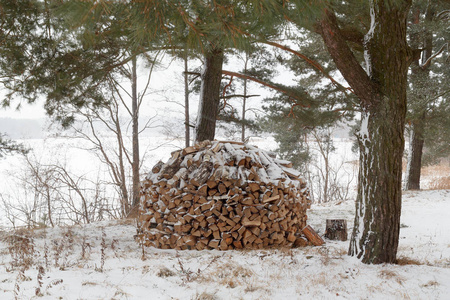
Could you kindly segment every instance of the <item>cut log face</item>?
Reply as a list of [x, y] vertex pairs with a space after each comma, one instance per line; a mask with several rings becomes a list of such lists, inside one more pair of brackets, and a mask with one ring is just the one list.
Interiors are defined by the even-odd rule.
[[310, 225], [307, 225], [302, 231], [308, 240], [315, 246], [320, 246], [324, 244], [325, 243], [323, 239], [316, 233]]
[[347, 231], [347, 221], [344, 219], [327, 219], [326, 222], [326, 227], [325, 236], [327, 239], [334, 240], [346, 241], [348, 236]]
[[310, 244], [318, 244], [317, 239], [311, 238], [313, 230], [306, 227], [306, 210], [310, 207], [309, 192], [304, 181], [289, 162], [275, 159], [274, 154], [240, 142], [204, 141], [198, 144], [173, 153], [169, 161], [165, 164], [160, 162], [155, 166], [142, 183], [137, 237], [144, 245], [167, 249], [195, 249], [199, 250], [210, 249], [224, 250], [237, 249], [258, 249], [283, 246], [304, 246]]

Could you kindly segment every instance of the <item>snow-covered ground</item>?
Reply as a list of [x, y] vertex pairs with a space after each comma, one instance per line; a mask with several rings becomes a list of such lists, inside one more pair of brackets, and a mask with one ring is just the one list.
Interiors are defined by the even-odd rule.
[[[348, 242], [327, 241], [326, 246], [305, 248], [244, 251], [182, 251], [147, 248], [143, 249], [134, 241], [135, 225], [133, 221], [111, 221], [79, 226], [52, 228], [18, 232], [1, 231], [0, 248], [0, 299], [130, 299], [449, 299], [450, 291], [450, 217], [450, 190], [407, 192], [403, 197], [402, 227], [398, 256], [405, 265], [364, 265], [354, 258], [346, 255]], [[309, 223], [322, 235], [327, 218], [346, 218], [351, 230], [354, 211], [354, 201], [347, 201], [338, 205], [314, 206], [309, 211]]]

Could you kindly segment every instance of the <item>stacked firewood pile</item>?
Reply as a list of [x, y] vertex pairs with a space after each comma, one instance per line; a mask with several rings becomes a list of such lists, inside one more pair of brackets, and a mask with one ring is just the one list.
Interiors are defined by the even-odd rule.
[[137, 239], [145, 245], [166, 249], [218, 249], [222, 250], [235, 249], [257, 249], [281, 246], [307, 246], [308, 242], [303, 236], [302, 230], [306, 227], [306, 211], [310, 205], [306, 183], [288, 161], [277, 160], [274, 154], [250, 145], [237, 142], [206, 141], [173, 153], [168, 163], [157, 163], [142, 183]]

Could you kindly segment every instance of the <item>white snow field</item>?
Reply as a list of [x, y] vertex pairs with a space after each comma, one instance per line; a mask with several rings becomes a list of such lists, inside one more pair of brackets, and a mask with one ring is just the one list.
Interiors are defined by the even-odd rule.
[[[142, 248], [132, 239], [136, 231], [133, 220], [103, 222], [80, 226], [60, 227], [26, 231], [0, 231], [0, 299], [264, 299], [450, 299], [450, 217], [450, 190], [435, 190], [431, 191], [408, 192], [403, 195], [403, 208], [398, 256], [403, 265], [365, 265], [355, 258], [346, 255], [348, 242], [327, 241], [324, 246], [293, 249], [283, 249], [244, 251], [183, 251]], [[309, 224], [323, 235], [326, 218], [346, 218], [351, 230], [354, 213], [354, 201], [347, 201], [338, 205], [314, 206], [309, 210]]]

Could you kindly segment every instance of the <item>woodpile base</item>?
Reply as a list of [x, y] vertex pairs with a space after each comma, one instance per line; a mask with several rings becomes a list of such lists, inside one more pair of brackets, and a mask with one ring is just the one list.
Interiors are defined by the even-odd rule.
[[205, 141], [194, 146], [174, 152], [167, 163], [158, 162], [142, 183], [137, 238], [143, 245], [166, 249], [195, 249], [199, 250], [210, 249], [226, 250], [233, 249], [256, 249], [309, 244], [302, 232], [306, 225], [306, 210], [310, 207], [309, 192], [304, 181], [289, 162], [276, 159], [274, 154], [246, 144], [234, 142]]

